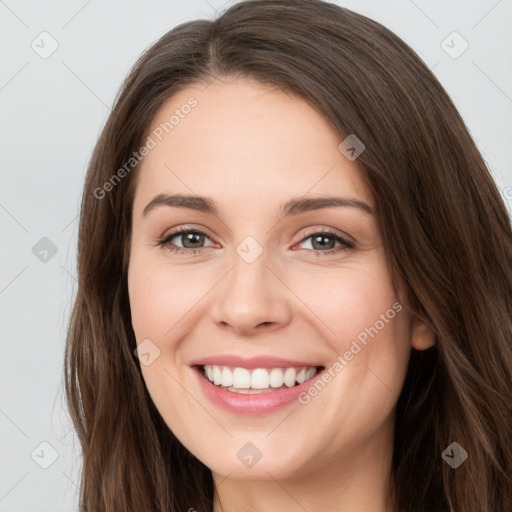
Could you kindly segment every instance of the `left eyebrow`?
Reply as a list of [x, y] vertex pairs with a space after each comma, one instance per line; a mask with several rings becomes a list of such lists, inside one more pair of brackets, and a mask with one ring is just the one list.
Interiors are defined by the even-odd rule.
[[350, 207], [357, 208], [370, 215], [374, 215], [374, 211], [372, 207], [366, 203], [357, 199], [339, 197], [331, 196], [326, 197], [312, 198], [297, 198], [289, 201], [281, 208], [281, 215], [284, 216], [297, 215], [306, 212], [329, 207]]
[[[305, 212], [332, 207], [349, 207], [356, 208], [370, 215], [374, 215], [374, 209], [366, 203], [357, 199], [329, 196], [328, 197], [310, 198], [295, 198], [288, 201], [281, 207], [281, 216], [291, 216], [300, 214]], [[207, 197], [196, 196], [157, 194], [146, 206], [143, 211], [143, 217], [158, 206], [166, 205], [165, 206], [190, 209], [217, 216], [219, 215], [219, 209], [215, 202]]]

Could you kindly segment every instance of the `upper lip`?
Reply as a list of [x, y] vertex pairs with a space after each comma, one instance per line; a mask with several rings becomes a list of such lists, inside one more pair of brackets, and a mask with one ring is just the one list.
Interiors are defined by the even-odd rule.
[[194, 361], [190, 363], [191, 366], [210, 365], [219, 365], [235, 367], [240, 367], [249, 369], [262, 368], [289, 367], [316, 367], [321, 365], [311, 362], [307, 362], [296, 360], [287, 359], [264, 355], [247, 358], [243, 358], [232, 354], [205, 357]]

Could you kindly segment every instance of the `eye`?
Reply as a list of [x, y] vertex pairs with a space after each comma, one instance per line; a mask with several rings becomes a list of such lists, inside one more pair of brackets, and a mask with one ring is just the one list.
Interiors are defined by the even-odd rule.
[[[311, 240], [310, 244], [311, 248], [317, 256], [322, 255], [327, 255], [339, 252], [356, 247], [354, 243], [342, 237], [336, 233], [328, 230], [321, 230], [321, 231], [312, 233], [305, 237], [299, 244], [302, 244], [307, 241]], [[335, 247], [337, 241], [341, 245]]]
[[[205, 240], [209, 238], [206, 233], [198, 229], [188, 229], [180, 228], [158, 241], [157, 245], [165, 247], [171, 252], [175, 252], [181, 254], [195, 254], [200, 252], [205, 247], [201, 247]], [[176, 246], [172, 241], [176, 239], [182, 242], [184, 246]]]

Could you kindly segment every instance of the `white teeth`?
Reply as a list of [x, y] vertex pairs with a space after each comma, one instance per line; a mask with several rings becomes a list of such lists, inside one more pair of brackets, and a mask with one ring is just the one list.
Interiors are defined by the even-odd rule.
[[219, 367], [218, 366], [214, 366], [213, 369], [213, 381], [215, 385], [220, 385], [221, 383], [222, 378], [221, 375], [221, 371]]
[[283, 371], [279, 368], [275, 368], [271, 370], [269, 377], [269, 383], [272, 388], [278, 388], [284, 385], [284, 378]]
[[307, 369], [305, 373], [305, 379], [306, 381], [310, 379], [316, 375], [317, 371], [315, 367], [311, 367]]
[[296, 368], [292, 367], [267, 369], [263, 368], [259, 368], [251, 370], [240, 367], [233, 367], [218, 365], [205, 365], [203, 369], [203, 373], [207, 379], [216, 385], [221, 386], [230, 390], [251, 393], [255, 390], [265, 390], [270, 391], [274, 388], [288, 387], [294, 387], [296, 383], [300, 384], [310, 379], [316, 375], [317, 371], [317, 367], [304, 367]]
[[[233, 387], [244, 389], [247, 389], [251, 387], [251, 378], [250, 373], [247, 369], [238, 367], [234, 369], [232, 374], [233, 376], [232, 383]], [[229, 371], [230, 371], [228, 367], [223, 367]]]
[[296, 372], [295, 368], [291, 367], [290, 367], [285, 370], [284, 377], [284, 383], [289, 387], [293, 387], [295, 383], [296, 376]]
[[264, 369], [254, 369], [251, 375], [251, 389], [265, 389], [269, 387], [269, 373]]
[[231, 371], [229, 371], [229, 368], [223, 367], [221, 374], [221, 385], [225, 387], [228, 387], [233, 385], [233, 375]]
[[299, 384], [304, 382], [306, 379], [306, 368], [302, 368], [297, 374], [296, 379]]

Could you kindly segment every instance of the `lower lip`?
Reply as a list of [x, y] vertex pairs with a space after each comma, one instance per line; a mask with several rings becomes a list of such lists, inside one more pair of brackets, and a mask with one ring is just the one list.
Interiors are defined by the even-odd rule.
[[282, 409], [293, 402], [298, 401], [298, 397], [301, 393], [306, 391], [317, 379], [321, 377], [323, 370], [319, 372], [313, 377], [303, 383], [293, 387], [276, 391], [259, 393], [260, 394], [245, 394], [228, 391], [210, 382], [202, 373], [201, 367], [192, 367], [198, 377], [200, 385], [205, 395], [209, 399], [216, 405], [229, 412], [244, 415], [260, 415], [277, 411]]

